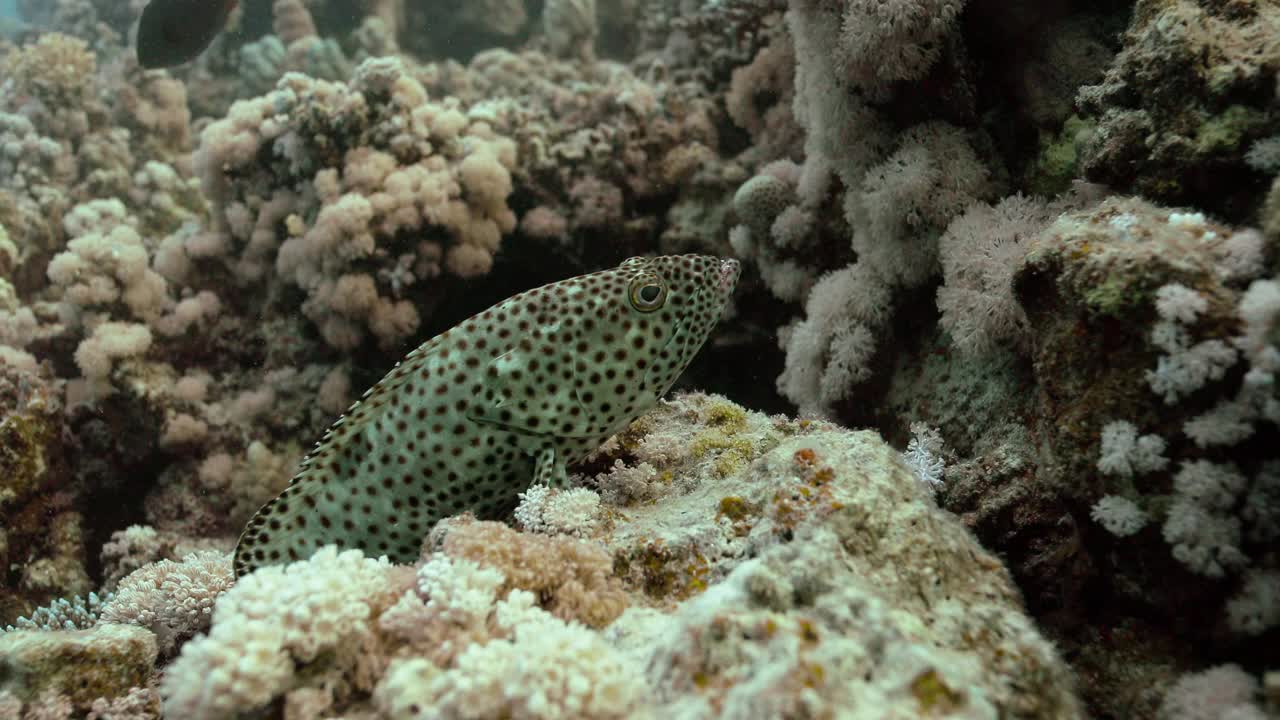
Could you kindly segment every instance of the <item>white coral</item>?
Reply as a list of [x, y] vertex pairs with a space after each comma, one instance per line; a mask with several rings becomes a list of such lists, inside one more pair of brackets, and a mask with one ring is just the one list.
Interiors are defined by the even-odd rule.
[[217, 601], [210, 633], [185, 644], [178, 659], [169, 667], [161, 686], [167, 716], [197, 720], [219, 718], [259, 708], [287, 688], [296, 664], [314, 660], [322, 651], [337, 649], [368, 634], [372, 600], [386, 590], [387, 561], [367, 559], [358, 549], [341, 552], [329, 545], [308, 559], [285, 566], [267, 566], [243, 578]]
[[598, 525], [601, 512], [599, 494], [587, 488], [576, 488], [565, 490], [552, 489], [544, 485], [535, 485], [520, 495], [521, 501], [515, 512], [515, 519], [525, 529], [532, 532], [569, 534], [581, 536], [589, 533]]
[[293, 673], [293, 662], [283, 648], [284, 630], [279, 624], [233, 615], [215, 624], [209, 635], [199, 637], [183, 646], [181, 655], [168, 669], [160, 687], [164, 702], [165, 716], [188, 718], [192, 720], [215, 720], [264, 706], [286, 687]]
[[505, 580], [501, 572], [492, 568], [484, 567], [465, 559], [455, 559], [438, 553], [418, 569], [418, 584], [420, 593], [428, 599], [427, 609], [451, 622], [465, 622], [476, 616], [484, 616], [495, 602], [498, 590]]
[[112, 598], [102, 609], [101, 622], [134, 624], [156, 632], [159, 649], [163, 654], [171, 651], [177, 642], [206, 628], [212, 616], [214, 604], [218, 597], [234, 584], [234, 577], [229, 554], [217, 551], [201, 551], [187, 556], [180, 562], [164, 560], [144, 566], [122, 580]]
[[1229, 627], [1236, 633], [1256, 636], [1280, 625], [1280, 570], [1255, 570], [1247, 572], [1241, 591], [1227, 603], [1227, 617]]
[[1163, 438], [1155, 434], [1139, 435], [1137, 427], [1127, 421], [1119, 420], [1110, 422], [1102, 428], [1100, 454], [1096, 467], [1104, 474], [1125, 478], [1129, 478], [1135, 475], [1163, 470], [1169, 464], [1165, 454], [1166, 444]]
[[516, 590], [494, 608], [497, 627], [510, 633], [512, 637], [469, 646], [449, 669], [440, 669], [421, 657], [393, 662], [374, 695], [381, 711], [393, 718], [418, 718], [424, 710], [432, 717], [452, 718], [510, 717], [515, 718], [624, 718], [636, 709], [646, 689], [639, 668], [632, 667], [597, 634], [581, 625], [565, 623], [535, 607], [535, 598], [528, 592]]
[[1091, 517], [1109, 532], [1118, 537], [1128, 537], [1140, 531], [1148, 522], [1148, 516], [1137, 504], [1127, 498], [1114, 495], [1103, 496], [1092, 508]]
[[1163, 528], [1163, 538], [1171, 545], [1173, 556], [1194, 572], [1210, 577], [1222, 577], [1227, 571], [1239, 569], [1248, 563], [1248, 558], [1241, 549], [1242, 523], [1230, 510], [1247, 487], [1247, 479], [1233, 466], [1200, 460], [1184, 463], [1174, 479], [1175, 498]]

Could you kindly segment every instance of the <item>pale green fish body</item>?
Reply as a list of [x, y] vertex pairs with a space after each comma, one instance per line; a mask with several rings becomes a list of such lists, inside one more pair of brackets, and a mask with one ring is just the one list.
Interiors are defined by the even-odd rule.
[[511, 297], [419, 346], [340, 417], [304, 461], [289, 487], [250, 519], [235, 551], [235, 569], [240, 576], [261, 566], [303, 559], [328, 543], [410, 563], [418, 556], [422, 539], [437, 520], [469, 510], [481, 517], [500, 517], [533, 481], [557, 485], [565, 480], [565, 466], [579, 460], [656, 403], [695, 355], [720, 317], [739, 276], [738, 262], [707, 256], [688, 255], [630, 259], [618, 267], [554, 283]]

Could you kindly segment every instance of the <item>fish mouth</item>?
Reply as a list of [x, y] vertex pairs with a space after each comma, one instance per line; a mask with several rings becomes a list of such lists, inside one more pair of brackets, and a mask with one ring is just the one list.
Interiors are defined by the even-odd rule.
[[732, 294], [741, 273], [741, 265], [736, 259], [722, 259], [719, 268], [714, 272], [718, 272], [717, 282], [719, 291], [726, 296]]

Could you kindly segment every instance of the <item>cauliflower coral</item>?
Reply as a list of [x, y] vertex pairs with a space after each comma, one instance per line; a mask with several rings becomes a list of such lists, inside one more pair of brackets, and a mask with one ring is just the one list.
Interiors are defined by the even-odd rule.
[[[385, 348], [394, 346], [416, 332], [420, 319], [412, 301], [401, 296], [414, 283], [446, 272], [466, 279], [488, 273], [503, 236], [516, 228], [516, 216], [508, 206], [517, 146], [483, 121], [471, 119], [455, 99], [432, 100], [396, 57], [364, 61], [348, 83], [327, 82], [296, 73], [286, 73], [272, 93], [234, 104], [227, 117], [209, 125], [192, 159], [222, 229], [238, 276], [250, 282], [271, 272], [308, 293], [303, 309], [332, 347], [351, 350], [370, 332]], [[288, 231], [282, 242], [273, 230], [281, 223]]]

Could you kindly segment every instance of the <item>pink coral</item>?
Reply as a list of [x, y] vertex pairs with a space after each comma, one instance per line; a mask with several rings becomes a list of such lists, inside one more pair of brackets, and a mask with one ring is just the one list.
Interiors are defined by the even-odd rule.
[[522, 218], [520, 224], [521, 231], [533, 238], [544, 239], [560, 239], [566, 237], [568, 230], [568, 222], [562, 215], [554, 209], [546, 206], [538, 206], [526, 213]]
[[617, 186], [594, 177], [585, 177], [576, 182], [570, 189], [569, 194], [574, 206], [573, 221], [576, 227], [599, 230], [621, 221], [623, 209], [623, 194]]
[[752, 136], [754, 152], [761, 152], [768, 157], [781, 155], [799, 143], [799, 130], [793, 117], [791, 108], [794, 100], [794, 80], [795, 60], [794, 49], [789, 37], [783, 35], [758, 51], [755, 57], [749, 64], [738, 67], [733, 71], [728, 92], [725, 98], [726, 109], [732, 121]]
[[197, 444], [202, 441], [208, 436], [209, 428], [207, 423], [186, 413], [177, 413], [167, 419], [164, 433], [160, 439], [160, 444], [165, 447], [170, 447], [193, 444]]
[[323, 380], [318, 392], [317, 401], [321, 408], [331, 415], [338, 416], [349, 407], [352, 401], [351, 382], [349, 373], [343, 367], [337, 367], [329, 371]]
[[[260, 279], [262, 265], [274, 258], [275, 274], [308, 293], [302, 311], [317, 325], [328, 344], [340, 349], [352, 349], [372, 333], [384, 348], [395, 348], [416, 331], [420, 321], [414, 303], [397, 297], [418, 280], [445, 271], [465, 278], [488, 273], [503, 236], [515, 230], [516, 218], [506, 204], [513, 187], [516, 145], [484, 122], [470, 120], [454, 100], [433, 101], [397, 58], [385, 58], [364, 62], [345, 85], [288, 74], [272, 94], [233, 106], [228, 117], [208, 127], [195, 156], [206, 192], [214, 198], [214, 211], [235, 240], [248, 243], [234, 249], [248, 278]], [[257, 184], [278, 185], [252, 163], [267, 146], [279, 160], [277, 171], [293, 176], [302, 194], [278, 190], [265, 204]], [[277, 248], [273, 232], [282, 219], [289, 234]]]
[[55, 256], [49, 264], [46, 275], [52, 284], [61, 290], [69, 313], [80, 313], [122, 303], [135, 318], [146, 321], [155, 320], [171, 301], [166, 281], [149, 267], [149, 254], [141, 236], [133, 226], [123, 204], [117, 200], [91, 201], [76, 207], [64, 218], [64, 225], [72, 238], [64, 251]]
[[461, 520], [448, 524], [442, 543], [442, 551], [451, 557], [462, 558], [499, 570], [506, 579], [505, 587], [526, 590], [539, 597], [542, 607], [556, 617], [580, 621], [593, 627], [603, 627], [620, 615], [629, 603], [620, 581], [612, 574], [612, 559], [602, 546], [565, 536], [546, 536], [521, 533], [501, 523]]
[[101, 383], [109, 378], [115, 361], [139, 356], [146, 353], [152, 342], [151, 332], [145, 325], [109, 322], [98, 325], [89, 338], [81, 342], [75, 353], [76, 363], [86, 378], [96, 383]]

